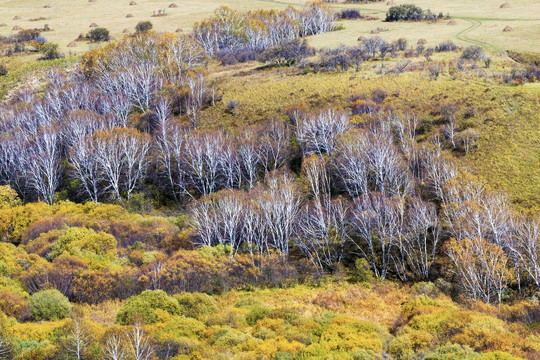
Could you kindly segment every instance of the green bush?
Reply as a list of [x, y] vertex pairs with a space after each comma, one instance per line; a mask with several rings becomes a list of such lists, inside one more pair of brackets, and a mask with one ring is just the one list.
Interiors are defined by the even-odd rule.
[[390, 7], [386, 15], [386, 22], [403, 21], [419, 21], [423, 20], [424, 16], [424, 11], [419, 7], [415, 5], [411, 4], [401, 4], [403, 5], [394, 6]]
[[361, 350], [353, 351], [351, 354], [354, 360], [376, 360], [383, 359], [383, 357], [372, 350], [360, 349]]
[[426, 355], [425, 360], [445, 360], [462, 359], [464, 360], [473, 359], [477, 356], [472, 349], [467, 346], [456, 344], [447, 344]]
[[1, 64], [0, 65], [0, 76], [6, 76], [8, 74], [8, 70], [5, 65]]
[[40, 50], [43, 55], [41, 58], [43, 60], [51, 60], [58, 59], [63, 57], [63, 54], [60, 53], [58, 44], [52, 43], [44, 43]]
[[174, 339], [183, 338], [196, 339], [202, 337], [203, 333], [206, 329], [205, 324], [197, 320], [189, 318], [177, 317], [172, 317], [159, 332], [160, 336], [164, 338], [176, 338]]
[[254, 326], [258, 321], [271, 316], [272, 314], [272, 310], [268, 308], [260, 306], [257, 306], [249, 311], [245, 316], [246, 321], [249, 325]]
[[162, 310], [172, 315], [177, 315], [181, 314], [181, 308], [177, 300], [173, 297], [169, 296], [162, 290], [147, 290], [139, 294], [128, 299], [123, 307], [119, 311], [116, 318], [117, 323], [125, 325], [130, 324], [137, 320], [142, 320], [144, 323], [149, 324], [155, 323], [158, 319], [156, 314], [156, 310]]
[[34, 319], [37, 320], [57, 320], [65, 318], [69, 316], [72, 307], [68, 299], [56, 289], [51, 289], [38, 292], [34, 294], [30, 297], [30, 305]]
[[354, 265], [349, 270], [350, 278], [349, 276], [349, 281], [355, 283], [363, 283], [371, 281], [374, 277], [371, 267], [368, 262], [365, 258], [356, 258]]
[[179, 293], [172, 296], [178, 301], [181, 309], [181, 313], [185, 316], [197, 319], [201, 319], [208, 315], [217, 313], [219, 309], [218, 308], [215, 300], [210, 296], [206, 294], [200, 293]]
[[216, 332], [215, 337], [215, 344], [222, 347], [227, 348], [231, 348], [243, 343], [245, 343], [253, 339], [251, 335], [243, 333], [235, 329], [223, 328]]
[[482, 48], [482, 47], [476, 45], [472, 45], [467, 47], [463, 50], [461, 57], [464, 59], [473, 60], [479, 60], [484, 58], [485, 54]]
[[416, 296], [420, 295], [424, 295], [429, 297], [436, 298], [440, 293], [441, 292], [434, 283], [430, 282], [419, 282], [414, 284], [411, 288], [411, 293]]
[[100, 27], [94, 29], [89, 32], [89, 38], [94, 42], [98, 42], [109, 41], [110, 39], [110, 34], [108, 29]]
[[152, 29], [153, 28], [153, 24], [149, 21], [142, 21], [137, 24], [135, 28], [137, 32], [146, 32]]

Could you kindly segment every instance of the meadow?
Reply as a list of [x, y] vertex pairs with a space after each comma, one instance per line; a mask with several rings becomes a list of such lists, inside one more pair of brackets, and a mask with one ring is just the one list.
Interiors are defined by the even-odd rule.
[[[436, 23], [383, 23], [385, 13], [389, 7], [385, 2], [362, 4], [334, 4], [337, 9], [353, 8], [360, 10], [363, 14], [379, 18], [375, 20], [340, 21], [344, 28], [340, 31], [317, 35], [310, 38], [310, 43], [317, 47], [325, 47], [342, 45], [356, 45], [358, 36], [369, 36], [372, 31], [379, 27], [389, 29], [377, 35], [387, 40], [396, 40], [403, 37], [413, 44], [419, 39], [426, 39], [431, 46], [446, 40], [452, 40], [461, 46], [473, 44], [481, 45], [492, 51], [511, 50], [533, 52], [538, 52], [540, 41], [538, 34], [540, 27], [540, 4], [534, 0], [522, 0], [510, 1], [510, 8], [499, 8], [504, 1], [493, 0], [440, 2], [429, 0], [414, 0], [405, 2], [401, 1], [395, 3], [412, 3], [436, 13], [450, 14], [456, 25], [447, 25], [448, 21], [442, 20]], [[252, 1], [232, 0], [220, 1], [210, 0], [206, 1], [188, 0], [176, 1], [170, 0], [141, 0], [130, 6], [130, 1], [118, 0], [89, 2], [85, 0], [59, 0], [55, 1], [33, 0], [20, 1], [14, 0], [1, 0], [0, 5], [0, 23], [5, 23], [6, 27], [0, 27], [0, 35], [11, 35], [13, 26], [19, 26], [24, 29], [31, 28], [41, 28], [46, 23], [54, 31], [43, 33], [51, 42], [57, 42], [66, 53], [80, 54], [95, 46], [84, 42], [77, 43], [77, 47], [66, 47], [69, 43], [90, 30], [89, 26], [93, 23], [110, 30], [112, 36], [118, 39], [122, 37], [125, 29], [134, 32], [135, 25], [140, 21], [151, 20], [156, 31], [176, 32], [177, 28], [189, 33], [195, 23], [207, 18], [218, 6], [226, 6], [243, 11], [259, 9], [283, 9], [289, 6], [301, 6], [307, 2], [302, 0], [280, 1], [266, 0]], [[160, 10], [166, 10], [167, 16], [152, 17]], [[513, 32], [503, 32], [505, 26], [512, 26]], [[170, 8], [170, 4], [177, 4], [176, 8]], [[21, 20], [12, 20], [17, 16], [21, 16]], [[134, 17], [126, 18], [129, 13]], [[44, 8], [48, 3], [50, 8]]]

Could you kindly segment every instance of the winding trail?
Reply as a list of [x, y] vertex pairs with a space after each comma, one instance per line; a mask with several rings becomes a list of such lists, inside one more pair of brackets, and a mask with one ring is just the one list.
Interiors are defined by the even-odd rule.
[[481, 46], [485, 48], [496, 50], [501, 50], [503, 49], [487, 42], [479, 40], [474, 39], [468, 36], [468, 34], [476, 29], [482, 25], [481, 21], [475, 18], [460, 17], [456, 17], [456, 19], [466, 20], [471, 24], [467, 28], [462, 30], [456, 34], [456, 38], [462, 41]]

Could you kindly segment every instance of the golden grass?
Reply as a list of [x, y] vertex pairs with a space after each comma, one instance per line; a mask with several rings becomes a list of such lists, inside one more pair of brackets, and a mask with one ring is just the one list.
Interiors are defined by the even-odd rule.
[[[305, 0], [293, 0], [286, 2], [279, 2], [271, 0], [254, 1], [244, 0], [182, 0], [178, 8], [168, 8], [172, 0], [138, 0], [136, 6], [129, 6], [130, 0], [99, 0], [92, 2], [85, 0], [60, 0], [52, 4], [52, 8], [43, 8], [43, 0], [1, 0], [0, 5], [0, 23], [6, 23], [7, 27], [0, 27], [0, 35], [9, 35], [13, 33], [12, 27], [18, 25], [24, 28], [42, 28], [44, 24], [48, 24], [53, 31], [42, 33], [50, 41], [58, 43], [63, 51], [80, 54], [97, 45], [82, 43], [75, 49], [66, 46], [81, 34], [87, 34], [90, 23], [95, 23], [110, 30], [112, 36], [118, 39], [123, 36], [122, 32], [126, 27], [133, 31], [138, 22], [148, 20], [152, 22], [155, 30], [174, 32], [178, 27], [189, 32], [195, 23], [211, 15], [215, 9], [222, 5], [241, 10], [253, 10], [261, 8], [269, 9], [273, 8], [282, 9], [289, 5], [300, 6], [306, 2]], [[167, 16], [152, 17], [153, 13], [166, 9]], [[44, 16], [45, 20], [33, 22], [27, 21], [32, 18], [36, 18]], [[21, 20], [12, 20], [14, 16], [22, 16]], [[133, 18], [126, 18], [127, 13], [133, 14]]]
[[[319, 47], [337, 46], [335, 44], [354, 45], [359, 36], [369, 36], [370, 31], [378, 27], [386, 27], [390, 30], [377, 35], [390, 41], [403, 37], [413, 44], [420, 38], [425, 38], [428, 42], [427, 46], [434, 46], [445, 40], [452, 40], [461, 46], [475, 44], [483, 46], [492, 51], [505, 50], [528, 51], [540, 52], [540, 6], [540, 2], [532, 0], [511, 1], [511, 8], [499, 9], [500, 3], [490, 0], [469, 1], [465, 0], [449, 1], [415, 0], [411, 1], [401, 1], [396, 4], [413, 3], [425, 9], [430, 9], [435, 13], [451, 14], [456, 24], [448, 27], [447, 21], [443, 20], [436, 23], [412, 23], [408, 22], [392, 23], [382, 23], [389, 6], [384, 2], [361, 5], [338, 5], [337, 8], [355, 8], [366, 14], [380, 17], [375, 21], [341, 21], [345, 28], [343, 31], [318, 35], [311, 39], [312, 45]], [[515, 31], [503, 33], [505, 26], [511, 26]]]
[[[378, 27], [387, 27], [391, 30], [377, 35], [389, 40], [395, 40], [403, 36], [415, 44], [419, 38], [426, 38], [430, 47], [442, 41], [452, 39], [460, 45], [479, 44], [493, 50], [509, 49], [519, 51], [540, 51], [540, 2], [533, 0], [517, 0], [511, 2], [511, 8], [499, 9], [500, 3], [493, 0], [481, 0], [472, 2], [467, 0], [445, 1], [441, 2], [432, 0], [411, 0], [406, 3], [413, 3], [436, 12], [450, 13], [456, 22], [455, 26], [448, 26], [446, 20], [433, 24], [423, 23], [381, 23], [389, 6], [384, 2], [359, 5], [337, 4], [335, 8], [358, 8], [362, 13], [378, 16], [379, 20], [373, 21], [361, 20], [343, 21], [344, 30], [315, 36], [310, 39], [311, 44], [318, 47], [332, 47], [340, 44], [355, 45], [360, 34], [370, 36], [370, 31]], [[85, 0], [61, 0], [51, 4], [51, 8], [43, 8], [43, 2], [39, 0], [1, 0], [0, 5], [0, 23], [7, 23], [6, 27], [0, 27], [0, 35], [8, 35], [14, 33], [11, 29], [15, 26], [26, 28], [42, 27], [47, 23], [53, 31], [44, 34], [50, 41], [57, 42], [66, 53], [81, 54], [96, 44], [82, 44], [75, 49], [66, 46], [80, 34], [88, 33], [88, 26], [93, 22], [110, 30], [113, 37], [120, 38], [125, 27], [133, 30], [138, 21], [151, 20], [156, 30], [174, 32], [178, 27], [189, 32], [194, 23], [208, 17], [218, 7], [222, 5], [241, 10], [252, 10], [260, 8], [282, 9], [288, 6], [302, 6], [307, 0], [289, 0], [285, 1], [267, 0], [252, 1], [246, 0], [183, 0], [178, 8], [169, 8], [170, 0], [139, 0], [136, 6], [129, 6], [129, 0], [99, 0], [92, 2]], [[168, 16], [152, 17], [153, 13], [164, 8]], [[503, 33], [504, 26], [511, 26], [515, 31]], [[45, 17], [45, 20], [30, 22], [29, 19]], [[134, 14], [132, 18], [125, 18], [127, 13]], [[21, 16], [22, 20], [12, 20], [16, 16]]]

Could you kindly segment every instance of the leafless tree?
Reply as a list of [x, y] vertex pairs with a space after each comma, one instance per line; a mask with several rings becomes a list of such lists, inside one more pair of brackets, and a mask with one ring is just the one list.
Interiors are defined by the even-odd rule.
[[83, 358], [83, 353], [86, 348], [91, 344], [92, 340], [87, 330], [83, 321], [79, 316], [75, 316], [72, 320], [69, 331], [69, 335], [68, 340], [66, 347], [67, 351], [79, 360]]
[[458, 169], [456, 165], [453, 161], [440, 151], [439, 146], [434, 149], [423, 147], [420, 152], [420, 158], [421, 168], [420, 177], [436, 197], [446, 203], [448, 202], [444, 201], [445, 193], [444, 188], [447, 181], [454, 179], [458, 174]]
[[24, 166], [26, 167], [28, 176], [28, 184], [39, 199], [44, 201], [49, 204], [54, 203], [54, 194], [59, 185], [62, 172], [60, 140], [60, 135], [59, 131], [53, 128], [43, 128], [27, 145], [24, 154], [20, 155], [24, 157]]
[[[437, 215], [436, 210], [434, 205], [415, 198], [411, 200], [406, 209], [404, 220], [403, 228], [398, 230], [396, 246], [396, 254], [394, 258], [398, 272], [403, 272], [410, 271], [417, 279], [429, 279], [431, 267], [436, 256], [441, 236], [441, 230]], [[406, 274], [402, 274], [401, 277], [406, 279]]]
[[511, 277], [507, 264], [507, 257], [502, 248], [483, 239], [465, 239], [460, 241], [453, 239], [447, 245], [447, 254], [452, 261], [454, 266], [454, 271], [463, 290], [468, 297], [490, 303], [496, 301], [501, 304], [503, 292], [507, 287]]
[[185, 97], [185, 106], [187, 115], [191, 121], [194, 128], [197, 128], [199, 124], [199, 114], [202, 108], [204, 99], [205, 87], [205, 79], [202, 73], [199, 72], [193, 76], [188, 77], [186, 81], [189, 92], [188, 96]]
[[259, 130], [258, 143], [259, 141], [259, 148], [258, 152], [259, 160], [266, 172], [268, 172], [279, 169], [281, 167], [286, 163], [290, 156], [290, 131], [287, 125], [277, 120], [272, 120], [268, 125]]
[[372, 268], [376, 276], [382, 279], [386, 278], [387, 274], [392, 263], [392, 252], [396, 242], [396, 231], [400, 223], [399, 214], [394, 203], [382, 194], [378, 193], [371, 193], [362, 196], [354, 200], [354, 205], [351, 224], [354, 232], [353, 243], [363, 257], [365, 257]]
[[112, 333], [106, 336], [105, 344], [103, 345], [102, 350], [103, 355], [105, 360], [128, 360], [128, 354], [126, 349], [123, 343], [124, 339], [118, 334]]
[[153, 102], [154, 97], [157, 91], [161, 89], [163, 84], [163, 74], [159, 71], [165, 59], [160, 54], [158, 40], [155, 36], [147, 36], [140, 33], [138, 36], [131, 38], [112, 50], [108, 55], [96, 63], [94, 67], [94, 73], [95, 83], [103, 93], [108, 94], [120, 93], [126, 95], [131, 101], [135, 107], [143, 111], [147, 110]]
[[235, 140], [235, 139], [225, 133], [223, 136], [224, 143], [220, 153], [218, 154], [219, 158], [218, 160], [219, 164], [218, 170], [220, 178], [221, 178], [220, 185], [229, 188], [238, 188], [241, 186], [244, 176], [242, 157], [238, 150], [238, 145]]
[[259, 153], [260, 149], [257, 143], [258, 139], [250, 132], [246, 132], [238, 145], [238, 153], [243, 171], [244, 177], [247, 183], [249, 189], [252, 189], [255, 185], [257, 183], [261, 165], [261, 157]]
[[356, 130], [352, 130], [338, 137], [335, 154], [332, 160], [333, 169], [335, 170], [335, 177], [337, 181], [345, 190], [352, 199], [369, 192], [369, 167], [367, 155], [367, 148], [368, 144], [365, 140], [365, 135]]
[[130, 355], [133, 360], [151, 360], [154, 353], [154, 348], [149, 337], [145, 332], [144, 326], [140, 323], [136, 322], [133, 326], [131, 331], [127, 333], [128, 343], [128, 351]]
[[177, 76], [179, 82], [183, 82], [184, 79], [187, 73], [203, 66], [206, 61], [206, 56], [204, 53], [204, 49], [195, 41], [190, 36], [180, 35], [172, 39], [167, 39], [164, 44], [167, 56], [168, 67], [172, 73], [171, 75]]
[[292, 238], [294, 233], [294, 225], [300, 210], [301, 200], [297, 188], [291, 175], [287, 174], [280, 174], [270, 173], [266, 180], [265, 195], [260, 198], [259, 202], [263, 215], [265, 226], [268, 232], [270, 246], [280, 253], [287, 257], [289, 253], [289, 242]]
[[443, 133], [448, 140], [449, 140], [451, 144], [454, 150], [457, 146], [456, 142], [457, 128], [456, 120], [452, 117], [451, 117], [448, 122], [443, 128]]
[[0, 173], [2, 177], [2, 182], [9, 185], [21, 194], [25, 194], [28, 180], [28, 169], [25, 164], [27, 160], [25, 157], [26, 153], [26, 149], [25, 145], [26, 141], [21, 135], [21, 133], [16, 132], [11, 136], [7, 136], [0, 139]]
[[510, 250], [510, 256], [516, 259], [519, 267], [525, 270], [538, 289], [540, 289], [540, 224], [537, 219], [530, 217], [522, 217], [515, 220], [513, 235], [512, 234], [511, 240], [504, 245]]
[[268, 230], [265, 225], [265, 219], [263, 215], [264, 210], [260, 205], [259, 200], [262, 195], [260, 191], [252, 190], [249, 194], [244, 207], [244, 212], [242, 232], [242, 237], [243, 241], [246, 245], [248, 251], [253, 258], [257, 256], [261, 258], [270, 252]]
[[298, 224], [298, 229], [295, 243], [299, 248], [321, 272], [333, 268], [336, 264], [342, 260], [346, 253], [345, 249], [348, 242], [348, 206], [344, 199], [338, 199], [332, 200], [329, 195], [322, 195], [321, 199], [314, 199], [307, 204], [303, 209], [299, 217]]
[[406, 195], [410, 194], [414, 191], [412, 179], [410, 175], [409, 170], [400, 154], [392, 142], [392, 138], [384, 130], [376, 133], [371, 132], [365, 139], [367, 143], [365, 147], [367, 151], [368, 166], [370, 171], [370, 179], [374, 185], [376, 191], [392, 196], [399, 195]]
[[471, 150], [474, 145], [478, 140], [479, 139], [479, 135], [477, 131], [473, 129], [466, 129], [458, 134], [458, 138], [460, 145], [463, 146], [463, 150], [464, 148], [466, 154], [468, 154]]
[[180, 201], [185, 195], [189, 195], [187, 188], [187, 182], [186, 165], [184, 159], [184, 153], [187, 139], [191, 131], [188, 127], [177, 124], [172, 119], [158, 122], [158, 127], [155, 134], [155, 143], [156, 157], [158, 164], [158, 171], [165, 177], [174, 197]]
[[236, 253], [241, 245], [244, 214], [244, 198], [242, 193], [234, 190], [226, 189], [213, 196], [201, 199], [192, 209], [191, 213], [194, 227], [197, 231], [198, 235], [198, 245], [207, 246], [214, 246], [219, 244], [226, 245], [230, 245]]
[[164, 265], [162, 261], [160, 260], [155, 260], [151, 265], [150, 273], [150, 277], [152, 284], [152, 289], [155, 290], [161, 289], [161, 275], [164, 269]]
[[307, 155], [311, 153], [315, 153], [319, 155], [332, 153], [334, 149], [335, 139], [336, 135], [344, 132], [350, 128], [349, 117], [345, 112], [338, 112], [332, 109], [327, 109], [318, 114], [304, 116], [302, 120], [298, 125], [296, 131], [296, 136], [302, 147], [303, 154]]
[[150, 148], [150, 137], [146, 134], [141, 133], [134, 129], [129, 129], [115, 128], [110, 131], [97, 131], [92, 140], [95, 142], [96, 156], [99, 167], [107, 184], [107, 188], [112, 190], [112, 192], [116, 198], [121, 201], [124, 193], [128, 200], [132, 192], [143, 178], [145, 174], [147, 163], [147, 155]]
[[222, 154], [225, 147], [225, 139], [223, 134], [218, 131], [211, 132], [206, 131], [204, 132], [193, 132], [186, 141], [183, 159], [185, 163], [186, 175], [190, 185], [200, 194], [205, 195], [212, 193], [219, 189], [220, 183], [220, 170], [222, 166], [223, 159]]
[[1, 334], [0, 335], [0, 359], [5, 359], [7, 360], [12, 359], [12, 349], [11, 345], [5, 337]]
[[98, 202], [99, 198], [102, 192], [101, 182], [104, 180], [102, 172], [100, 168], [100, 163], [97, 154], [96, 144], [90, 136], [82, 139], [71, 147], [68, 152], [68, 160], [72, 170], [71, 172], [71, 176], [80, 182], [83, 194], [93, 202]]
[[90, 111], [71, 111], [64, 115], [62, 133], [61, 131], [63, 147], [68, 148], [78, 143], [85, 138], [92, 135], [97, 131], [107, 129], [107, 125], [106, 116], [99, 115]]

